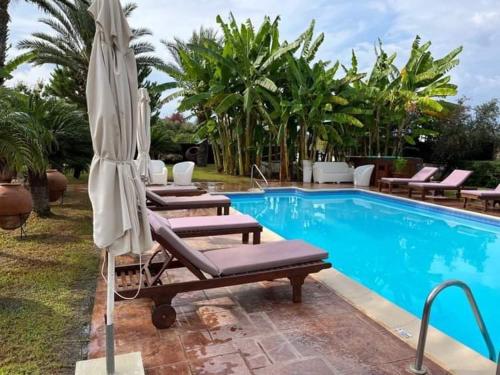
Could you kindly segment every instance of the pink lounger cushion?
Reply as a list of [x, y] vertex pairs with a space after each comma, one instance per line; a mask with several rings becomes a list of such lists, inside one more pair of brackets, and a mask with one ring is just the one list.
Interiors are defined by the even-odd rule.
[[254, 218], [247, 215], [224, 215], [222, 216], [210, 216], [190, 217], [172, 218], [168, 219], [171, 227], [174, 231], [184, 231], [197, 229], [202, 230], [214, 230], [222, 228], [228, 229], [249, 228], [253, 228], [260, 225]]
[[289, 241], [280, 241], [260, 245], [235, 247], [204, 252], [204, 255], [218, 268], [221, 275], [228, 275], [265, 270], [278, 267], [289, 266], [304, 263], [323, 260], [327, 258], [328, 254], [324, 251], [300, 240], [293, 240]]
[[213, 216], [188, 217], [172, 218], [168, 218], [161, 215], [148, 209], [148, 219], [154, 231], [158, 231], [160, 227], [165, 226], [169, 227], [175, 232], [202, 230], [230, 229], [249, 228], [254, 228], [261, 225], [253, 218], [247, 215], [235, 215]]
[[384, 177], [380, 180], [384, 182], [394, 183], [398, 183], [403, 184], [413, 182], [424, 182], [428, 180], [437, 172], [438, 168], [432, 167], [424, 167], [418, 172], [413, 176], [410, 178], [388, 178]]
[[434, 188], [439, 189], [456, 189], [460, 187], [467, 179], [472, 173], [472, 171], [464, 170], [459, 170], [455, 170], [442, 181], [438, 183], [432, 182], [427, 183], [423, 182], [416, 183], [416, 182], [409, 183], [409, 187], [423, 188], [432, 189]]
[[476, 196], [482, 198], [500, 198], [500, 184], [494, 189], [496, 190], [463, 190], [462, 193], [463, 194]]
[[384, 177], [380, 180], [384, 182], [394, 183], [398, 183], [402, 184], [407, 183], [418, 181], [426, 181], [424, 180], [415, 180], [412, 178], [392, 178]]

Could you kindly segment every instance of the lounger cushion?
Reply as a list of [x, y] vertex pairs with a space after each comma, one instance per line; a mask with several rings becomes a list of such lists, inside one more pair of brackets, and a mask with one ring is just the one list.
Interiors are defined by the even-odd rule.
[[203, 230], [215, 230], [224, 228], [227, 229], [250, 228], [254, 228], [259, 226], [259, 223], [253, 218], [247, 215], [226, 215], [222, 216], [211, 216], [187, 217], [173, 218], [169, 219], [169, 223], [175, 232], [179, 231], [196, 230], [196, 229]]
[[169, 219], [158, 214], [148, 209], [148, 219], [151, 227], [154, 232], [158, 232], [159, 228], [163, 226], [166, 226], [171, 227]]
[[230, 198], [226, 196], [222, 195], [201, 194], [202, 195], [190, 197], [161, 197], [167, 206], [183, 205], [183, 207], [186, 203], [195, 202], [199, 204], [202, 203], [207, 203], [230, 204]]
[[242, 246], [225, 249], [220, 249], [204, 252], [204, 255], [218, 268], [222, 275], [229, 275], [248, 272], [266, 270], [277, 267], [288, 266], [325, 259], [329, 255], [324, 251], [300, 240], [293, 240], [291, 241], [283, 241], [251, 246]]
[[382, 183], [383, 182], [390, 183], [407, 184], [411, 182], [424, 182], [431, 178], [436, 172], [437, 172], [438, 168], [432, 167], [424, 167], [413, 176], [410, 178], [389, 178], [385, 177], [381, 178]]
[[460, 194], [465, 195], [475, 196], [479, 198], [486, 198], [493, 199], [497, 198], [500, 199], [500, 191], [490, 190], [463, 190]]
[[405, 184], [416, 181], [411, 178], [390, 178], [384, 177], [380, 179], [382, 180], [380, 181], [390, 183], [391, 183]]
[[162, 197], [150, 190], [146, 190], [146, 198], [156, 205], [162, 207], [184, 207], [189, 206], [190, 202], [194, 205], [199, 204], [212, 204], [216, 205], [218, 204], [223, 205], [231, 203], [231, 199], [226, 196], [222, 195], [215, 195], [205, 194], [197, 196], [183, 197]]
[[409, 187], [420, 188], [433, 189], [452, 190], [457, 189], [461, 186], [452, 185], [441, 183], [427, 183], [421, 182], [417, 183], [415, 182], [411, 182], [413, 183], [409, 183]]
[[148, 186], [147, 189], [161, 196], [163, 194], [170, 194], [181, 193], [179, 194], [186, 193], [190, 193], [202, 191], [197, 187], [195, 186], [187, 186], [165, 185], [157, 185], [155, 186]]
[[190, 247], [172, 231], [172, 229], [167, 226], [160, 226], [157, 231], [155, 229], [155, 234], [163, 239], [167, 243], [166, 250], [174, 249], [196, 267], [205, 272], [213, 276], [218, 276], [222, 273], [217, 266], [203, 253]]

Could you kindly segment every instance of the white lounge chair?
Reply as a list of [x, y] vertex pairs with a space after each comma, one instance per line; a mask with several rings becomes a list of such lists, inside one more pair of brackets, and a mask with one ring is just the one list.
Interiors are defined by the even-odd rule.
[[342, 182], [353, 182], [354, 168], [350, 167], [347, 163], [343, 162], [315, 162], [313, 165], [313, 172], [314, 182], [318, 183], [331, 182], [341, 183]]
[[151, 160], [150, 162], [151, 178], [151, 182], [149, 182], [153, 185], [166, 185], [168, 180], [168, 171], [163, 161], [161, 160]]
[[183, 162], [175, 164], [173, 168], [173, 174], [174, 184], [177, 185], [183, 186], [192, 184], [192, 177], [194, 169], [195, 163], [190, 161], [188, 162]]
[[357, 167], [354, 172], [354, 185], [358, 187], [369, 187], [370, 185], [371, 176], [375, 166], [372, 164], [368, 165], [365, 165]]

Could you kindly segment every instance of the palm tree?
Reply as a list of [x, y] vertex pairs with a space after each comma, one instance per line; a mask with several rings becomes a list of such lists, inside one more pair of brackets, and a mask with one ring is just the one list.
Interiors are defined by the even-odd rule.
[[[33, 54], [33, 61], [34, 65], [52, 64], [57, 65], [51, 80], [52, 92], [62, 98], [66, 98], [79, 106], [82, 110], [86, 110], [86, 104], [85, 89], [89, 62], [95, 30], [95, 22], [88, 11], [90, 0], [54, 0], [44, 2], [46, 16], [39, 21], [50, 27], [53, 33], [34, 32], [31, 38], [19, 42], [18, 47]], [[159, 63], [158, 59], [151, 55], [155, 48], [149, 43], [140, 39], [151, 34], [149, 30], [141, 28], [132, 30], [133, 37], [131, 47], [136, 55], [139, 77], [142, 70]], [[129, 16], [138, 6], [134, 4], [124, 5], [125, 16]]]
[[224, 147], [220, 147], [221, 139], [214, 131], [211, 119], [214, 114], [213, 107], [207, 102], [210, 83], [218, 66], [194, 50], [190, 46], [194, 45], [207, 46], [219, 52], [222, 48], [222, 42], [215, 30], [201, 27], [198, 31], [194, 31], [188, 42], [175, 37], [173, 41], [161, 40], [175, 62], [162, 62], [157, 68], [168, 75], [173, 81], [158, 85], [157, 89], [164, 90], [177, 89], [162, 99], [162, 103], [167, 103], [178, 98], [192, 98], [188, 101], [184, 101], [181, 108], [186, 107], [194, 113], [200, 128], [200, 134], [209, 139], [213, 147], [215, 161], [219, 171], [228, 171], [222, 164]]
[[[0, 145], [0, 158], [6, 161], [12, 169], [26, 172], [34, 204], [34, 211], [41, 216], [46, 216], [50, 214], [50, 210], [47, 187], [46, 170], [49, 166], [60, 166], [61, 159], [71, 163], [71, 156], [80, 157], [78, 148], [88, 128], [85, 114], [74, 106], [54, 97], [46, 97], [41, 88], [39, 87], [31, 91], [24, 93], [14, 90], [2, 89], [0, 97], [0, 104], [7, 109], [2, 117], [2, 135]], [[10, 132], [4, 136], [3, 132]]]
[[[0, 0], [0, 84], [1, 87], [7, 78], [1, 71], [5, 68], [6, 64], [6, 57], [8, 46], [8, 42], [9, 30], [8, 25], [10, 21], [10, 16], [8, 10], [11, 0]], [[46, 10], [50, 4], [50, 0], [28, 0], [26, 1], [37, 5], [41, 10]]]

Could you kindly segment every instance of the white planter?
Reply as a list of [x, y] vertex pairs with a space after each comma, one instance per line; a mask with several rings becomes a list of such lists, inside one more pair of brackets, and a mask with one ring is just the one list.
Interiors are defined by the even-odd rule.
[[305, 183], [309, 183], [311, 182], [313, 169], [312, 168], [312, 162], [309, 160], [302, 160], [303, 172], [303, 182]]

